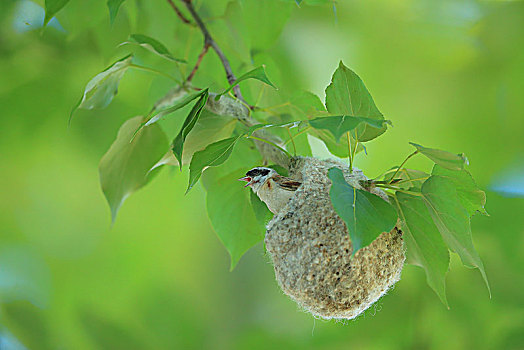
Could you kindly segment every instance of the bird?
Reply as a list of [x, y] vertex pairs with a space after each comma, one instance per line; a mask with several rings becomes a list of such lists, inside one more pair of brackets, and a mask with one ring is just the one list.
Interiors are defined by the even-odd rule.
[[278, 172], [271, 168], [263, 167], [255, 167], [247, 172], [244, 177], [237, 180], [248, 182], [244, 187], [250, 187], [257, 196], [266, 204], [268, 208], [273, 214], [277, 214], [286, 204], [300, 186], [301, 182], [293, 180], [287, 177], [281, 176]]

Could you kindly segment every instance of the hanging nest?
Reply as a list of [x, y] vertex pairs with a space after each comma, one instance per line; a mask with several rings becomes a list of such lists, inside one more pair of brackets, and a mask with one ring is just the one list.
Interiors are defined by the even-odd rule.
[[[285, 207], [268, 223], [265, 239], [265, 244], [273, 263], [277, 280], [282, 290], [302, 307], [316, 316], [328, 319], [353, 319], [375, 302], [400, 279], [405, 257], [401, 230], [397, 226], [390, 232], [383, 233], [367, 247], [361, 249], [352, 257], [352, 244], [345, 223], [335, 212], [330, 200], [329, 191], [332, 183], [327, 176], [328, 168], [337, 167], [344, 171], [346, 181], [355, 188], [363, 189], [358, 181], [367, 179], [360, 170], [355, 169], [351, 175], [347, 166], [335, 161], [324, 161], [313, 158], [294, 158], [290, 165], [290, 177], [303, 183]], [[387, 200], [387, 195], [379, 189], [373, 188], [371, 192]]]

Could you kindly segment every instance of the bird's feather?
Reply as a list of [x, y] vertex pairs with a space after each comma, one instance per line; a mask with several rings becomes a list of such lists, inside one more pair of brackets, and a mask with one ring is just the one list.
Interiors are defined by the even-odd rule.
[[280, 175], [276, 175], [272, 176], [272, 178], [279, 186], [286, 190], [292, 191], [296, 191], [299, 187], [301, 184], [301, 182], [296, 181]]

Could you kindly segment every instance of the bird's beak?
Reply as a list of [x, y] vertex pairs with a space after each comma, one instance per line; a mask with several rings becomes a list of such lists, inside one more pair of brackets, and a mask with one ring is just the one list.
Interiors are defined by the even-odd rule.
[[246, 176], [237, 180], [241, 181], [245, 181], [248, 183], [243, 187], [247, 187], [251, 184], [252, 178], [248, 176]]

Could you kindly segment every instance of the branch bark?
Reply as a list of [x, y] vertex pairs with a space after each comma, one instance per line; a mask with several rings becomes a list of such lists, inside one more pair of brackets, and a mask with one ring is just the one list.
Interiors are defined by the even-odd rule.
[[187, 24], [191, 24], [191, 23], [178, 8], [173, 1], [174, 0], [167, 0], [170, 5], [176, 13], [177, 15], [182, 21], [183, 22]]
[[[215, 51], [219, 58], [223, 66], [226, 73], [226, 77], [229, 84], [235, 83], [236, 77], [233, 72], [229, 61], [221, 49], [213, 38], [192, 4], [191, 0], [182, 0], [186, 6], [191, 15], [201, 31], [204, 37], [204, 47], [207, 45], [211, 47]], [[234, 95], [245, 103], [247, 104], [242, 95], [238, 85], [233, 87]]]
[[[206, 106], [207, 109], [215, 114], [227, 116], [232, 116], [248, 127], [254, 126], [257, 122], [249, 116], [249, 109], [243, 104], [227, 95], [223, 95], [217, 100], [215, 100], [216, 94], [211, 93]], [[253, 140], [254, 143], [259, 152], [269, 164], [277, 164], [285, 168], [289, 169], [291, 158], [280, 149], [269, 144], [258, 140]], [[263, 139], [268, 140], [284, 148], [283, 142], [278, 137], [263, 129], [259, 129], [254, 132], [253, 135]]]
[[[238, 100], [235, 100], [228, 96], [221, 96], [217, 102], [215, 99], [216, 95], [212, 93], [205, 107], [218, 115], [226, 115], [233, 116], [248, 127], [253, 125], [257, 122], [250, 117], [250, 110], [254, 107], [246, 108], [249, 106], [242, 96], [239, 86], [237, 85], [233, 87], [233, 91]], [[218, 56], [226, 73], [227, 80], [229, 84], [233, 84], [236, 79], [228, 59], [211, 35], [201, 18], [196, 11], [191, 0], [180, 0], [183, 2], [202, 33], [204, 37], [204, 45], [202, 50], [193, 69], [186, 80], [190, 81], [198, 69], [203, 58], [210, 48], [214, 50]], [[273, 163], [288, 168], [291, 160], [283, 151], [267, 143], [256, 140], [253, 141], [259, 152], [267, 162]], [[277, 137], [266, 131], [261, 129], [254, 132], [254, 135], [270, 141], [283, 147], [281, 140]], [[191, 23], [181, 13], [178, 8], [174, 5], [173, 0], [167, 0], [184, 23]]]
[[208, 51], [210, 46], [206, 44], [204, 44], [204, 46], [201, 52], [198, 57], [197, 61], [194, 67], [191, 72], [188, 76], [186, 80], [187, 82], [191, 82], [191, 81], [193, 78], [200, 65], [203, 58], [206, 54]]

